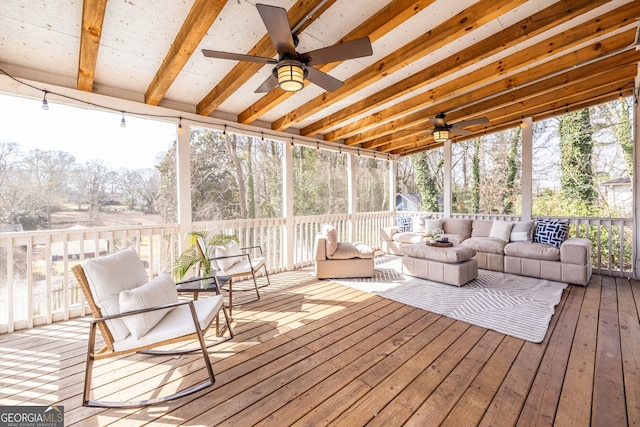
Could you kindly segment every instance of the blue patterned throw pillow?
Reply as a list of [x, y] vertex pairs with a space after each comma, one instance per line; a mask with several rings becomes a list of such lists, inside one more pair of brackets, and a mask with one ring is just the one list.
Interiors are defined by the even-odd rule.
[[400, 216], [396, 217], [396, 223], [398, 227], [398, 232], [411, 232], [413, 227], [413, 224], [412, 217], [405, 217]]
[[533, 242], [547, 244], [559, 248], [562, 243], [565, 239], [568, 231], [568, 224], [569, 223], [555, 220], [539, 219], [537, 222], [535, 234]]

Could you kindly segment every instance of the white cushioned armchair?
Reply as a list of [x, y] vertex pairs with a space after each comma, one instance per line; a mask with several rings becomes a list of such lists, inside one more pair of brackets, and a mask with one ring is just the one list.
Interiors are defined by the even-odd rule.
[[329, 225], [324, 225], [321, 233], [316, 235], [314, 254], [316, 275], [318, 279], [339, 278], [373, 277], [374, 273], [374, 251], [367, 245], [363, 243], [338, 242], [337, 232], [333, 226]]

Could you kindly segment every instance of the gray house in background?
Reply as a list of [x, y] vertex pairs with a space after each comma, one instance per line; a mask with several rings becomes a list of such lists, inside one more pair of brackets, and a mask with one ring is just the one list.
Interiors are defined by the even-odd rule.
[[628, 177], [624, 177], [600, 183], [602, 197], [604, 198], [612, 211], [617, 211], [619, 216], [629, 217], [633, 216], [633, 197], [631, 179]]
[[421, 198], [419, 193], [396, 193], [396, 210], [403, 211], [419, 211], [420, 209]]

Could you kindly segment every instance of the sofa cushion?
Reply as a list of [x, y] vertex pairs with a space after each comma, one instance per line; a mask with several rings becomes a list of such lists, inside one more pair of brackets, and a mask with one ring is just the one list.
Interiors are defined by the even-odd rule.
[[535, 223], [532, 219], [531, 221], [526, 221], [514, 223], [512, 228], [510, 237], [509, 242], [532, 242], [533, 238], [533, 234], [535, 229]]
[[488, 237], [472, 237], [462, 242], [461, 245], [465, 247], [471, 248], [479, 252], [496, 254], [503, 255], [503, 250], [507, 242], [500, 239]]
[[562, 221], [543, 219], [539, 219], [537, 222], [534, 238], [534, 243], [543, 243], [559, 248], [567, 236], [568, 228], [568, 224], [566, 221]]
[[[168, 273], [161, 273], [150, 281], [141, 286], [130, 290], [123, 290], [119, 295], [120, 312], [125, 312], [154, 307], [172, 303], [178, 302], [178, 296], [175, 283]], [[140, 339], [160, 321], [172, 308], [168, 308], [163, 310], [159, 310], [128, 316], [122, 318], [132, 336], [136, 339]]]
[[469, 236], [458, 234], [450, 234], [446, 233], [441, 236], [447, 238], [449, 242], [453, 243], [455, 245], [459, 245], [465, 240], [469, 237]]
[[336, 251], [338, 242], [338, 238], [337, 231], [332, 225], [328, 224], [324, 224], [322, 227], [322, 233], [324, 234], [326, 241], [326, 251], [328, 258]]
[[398, 232], [411, 232], [413, 229], [413, 221], [412, 217], [406, 216], [397, 216], [396, 219], [396, 223], [398, 228]]
[[466, 238], [471, 237], [472, 227], [473, 221], [470, 219], [466, 219], [450, 218], [443, 220], [442, 228], [446, 234], [459, 235], [466, 236]]
[[392, 239], [399, 242], [406, 243], [416, 243], [424, 241], [425, 238], [424, 234], [411, 232], [405, 232], [403, 233], [397, 233], [393, 235]]
[[475, 250], [466, 247], [458, 246], [443, 248], [431, 246], [424, 244], [415, 244], [406, 246], [403, 249], [404, 254], [411, 257], [425, 259], [447, 263], [459, 263], [470, 259], [476, 254]]
[[509, 222], [497, 220], [493, 222], [490, 232], [489, 237], [496, 238], [504, 241], [509, 243], [512, 228], [513, 224]]
[[473, 227], [471, 237], [489, 237], [492, 227], [494, 220], [475, 220], [473, 223]]
[[541, 260], [556, 261], [560, 261], [560, 249], [545, 244], [528, 242], [514, 242], [507, 244], [504, 248], [504, 254], [508, 256], [531, 259]]

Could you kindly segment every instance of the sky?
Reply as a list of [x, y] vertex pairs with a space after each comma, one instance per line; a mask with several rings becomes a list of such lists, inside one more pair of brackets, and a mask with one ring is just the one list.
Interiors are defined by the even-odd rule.
[[105, 112], [64, 105], [49, 101], [49, 109], [45, 111], [42, 107], [42, 100], [37, 100], [0, 94], [0, 117], [2, 117], [0, 129], [0, 142], [16, 142], [24, 153], [34, 149], [64, 151], [73, 155], [78, 163], [83, 163], [93, 160], [102, 160], [106, 166], [114, 168], [142, 169], [155, 167], [157, 153], [164, 153], [176, 138], [176, 125], [172, 123], [125, 115], [126, 127], [121, 127], [122, 114], [115, 112]]

